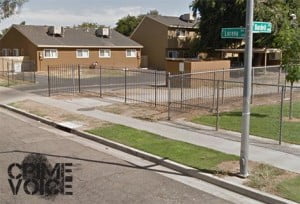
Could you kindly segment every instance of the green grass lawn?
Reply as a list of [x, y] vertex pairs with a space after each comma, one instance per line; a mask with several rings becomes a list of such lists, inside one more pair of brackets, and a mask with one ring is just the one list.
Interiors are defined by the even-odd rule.
[[204, 171], [211, 171], [211, 173], [217, 170], [217, 165], [225, 161], [239, 160], [237, 156], [236, 156], [223, 153], [203, 147], [201, 147], [187, 143], [173, 140], [169, 139], [147, 132], [120, 125], [112, 125], [107, 127], [102, 127], [87, 131], [88, 132], [126, 145], [140, 150], [160, 156], [160, 157], [167, 158], [176, 162], [184, 164], [198, 169]]
[[[250, 133], [253, 135], [259, 136], [276, 140], [278, 140], [279, 134], [279, 128], [280, 122], [279, 118], [280, 114], [280, 105], [264, 105], [260, 106], [252, 107], [251, 112], [251, 122]], [[283, 129], [283, 141], [291, 143], [300, 144], [300, 124], [299, 120], [291, 122], [287, 119], [288, 115], [288, 101], [284, 107], [284, 117], [285, 117]], [[225, 112], [220, 114], [220, 128], [228, 130], [236, 131], [240, 132], [241, 128], [241, 123], [242, 115], [241, 110], [236, 110], [231, 112]], [[201, 116], [193, 119], [192, 122], [211, 126], [215, 126], [216, 120], [216, 115], [207, 115], [205, 116]], [[300, 120], [300, 102], [295, 102], [293, 110], [293, 117]]]
[[295, 178], [294, 178], [284, 181], [277, 186], [277, 189], [281, 196], [297, 202], [300, 202], [300, 176], [299, 176]]

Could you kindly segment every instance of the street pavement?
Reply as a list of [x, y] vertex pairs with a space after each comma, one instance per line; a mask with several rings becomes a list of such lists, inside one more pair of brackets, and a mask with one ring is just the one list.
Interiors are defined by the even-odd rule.
[[[259, 203], [255, 201], [196, 179], [184, 176], [171, 170], [128, 155], [88, 140], [66, 133], [19, 115], [0, 109], [0, 203], [109, 203], [233, 203]], [[8, 182], [8, 167], [13, 163], [22, 163], [24, 157], [31, 153], [38, 153], [46, 156], [52, 165], [59, 163], [72, 163], [72, 173], [65, 173], [65, 175], [72, 176], [71, 189], [67, 189], [74, 195], [62, 195], [45, 197], [40, 195], [29, 195], [24, 192], [25, 180], [21, 185], [18, 195], [13, 195]], [[13, 175], [17, 175], [19, 171], [15, 168], [12, 172]]]
[[[223, 152], [236, 155], [240, 155], [240, 136], [239, 134], [222, 131], [218, 132], [209, 129], [194, 127], [182, 123], [178, 124], [177, 122], [153, 122], [141, 120], [116, 114], [95, 110], [94, 107], [103, 104], [103, 100], [98, 98], [96, 99], [66, 99], [62, 100], [30, 94], [12, 89], [0, 87], [0, 103], [8, 103], [26, 99], [30, 99], [43, 104], [59, 108], [74, 113], [92, 117], [102, 120], [127, 126], [134, 128], [151, 132], [162, 136], [168, 138], [186, 142], [192, 144], [206, 147]], [[249, 158], [250, 160], [264, 163], [293, 172], [300, 173], [300, 145], [283, 144], [282, 146], [276, 145], [276, 141], [255, 137], [251, 137]]]

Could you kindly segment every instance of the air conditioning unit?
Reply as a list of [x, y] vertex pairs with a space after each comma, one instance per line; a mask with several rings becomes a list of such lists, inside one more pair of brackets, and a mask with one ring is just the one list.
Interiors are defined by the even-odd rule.
[[188, 14], [184, 14], [180, 16], [180, 19], [187, 22], [191, 22], [195, 21], [195, 18], [193, 14], [191, 13], [186, 13]]
[[269, 60], [274, 61], [281, 60], [281, 53], [280, 52], [276, 52], [274, 53], [270, 53], [269, 56]]
[[110, 36], [110, 28], [106, 27], [102, 27], [104, 28], [100, 28], [96, 30], [96, 36], [101, 37], [109, 38]]
[[64, 28], [61, 26], [50, 26], [48, 29], [48, 34], [51, 35], [56, 35], [63, 36], [64, 32]]

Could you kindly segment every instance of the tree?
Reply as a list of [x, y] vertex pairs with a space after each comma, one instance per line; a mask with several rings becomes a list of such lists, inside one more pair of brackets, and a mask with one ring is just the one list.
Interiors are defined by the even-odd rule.
[[77, 28], [90, 29], [96, 29], [100, 27], [100, 25], [98, 23], [84, 22], [78, 25], [74, 25], [73, 28]]
[[115, 30], [121, 33], [126, 36], [130, 36], [130, 35], [134, 30], [140, 22], [141, 21], [140, 17], [132, 16], [128, 15], [128, 16], [122, 18], [117, 22], [117, 26], [116, 26]]
[[122, 18], [118, 20], [117, 25], [115, 29], [117, 31], [121, 33], [126, 36], [130, 36], [135, 29], [139, 24], [141, 22], [145, 15], [159, 15], [159, 12], [156, 10], [150, 10], [147, 14], [143, 14], [138, 16], [133, 16], [129, 15]]
[[[221, 28], [230, 27], [245, 27], [246, 0], [194, 0], [191, 6], [195, 13], [199, 12], [201, 16], [201, 20], [199, 26], [199, 34], [202, 35], [198, 44], [198, 49], [202, 51], [208, 51], [225, 47], [235, 48], [241, 45], [242, 40], [228, 39], [221, 39], [220, 35]], [[296, 9], [300, 6], [299, 0], [255, 0], [255, 21], [270, 21], [273, 25], [273, 32], [270, 34], [254, 34], [254, 47], [274, 47], [283, 48], [286, 43], [279, 38], [285, 36], [289, 32], [286, 28], [291, 26], [290, 23], [289, 16], [292, 11], [296, 13]]]
[[29, 0], [0, 0], [0, 18], [1, 20], [7, 18], [16, 13], [20, 11], [19, 10], [24, 3], [28, 1]]
[[[292, 92], [294, 83], [300, 80], [300, 68], [299, 61], [295, 62], [296, 59], [300, 59], [300, 32], [299, 28], [300, 16], [300, 0], [256, 0], [254, 13], [256, 21], [266, 21], [271, 22], [273, 26], [273, 30], [271, 34], [254, 34], [254, 47], [274, 47], [282, 49], [283, 55], [282, 62], [287, 73], [286, 80], [291, 83], [290, 102], [290, 119], [292, 116]], [[220, 34], [222, 27], [245, 27], [245, 12], [246, 0], [194, 0], [191, 6], [193, 9], [194, 13], [200, 12], [201, 18], [199, 29], [200, 38], [196, 45], [198, 50], [210, 53], [214, 53], [214, 50], [218, 48], [228, 47], [235, 48], [241, 45], [242, 40], [233, 40], [221, 39]]]

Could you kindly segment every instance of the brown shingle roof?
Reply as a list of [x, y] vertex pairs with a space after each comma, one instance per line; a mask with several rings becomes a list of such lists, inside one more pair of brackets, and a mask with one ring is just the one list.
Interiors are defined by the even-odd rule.
[[199, 21], [197, 20], [193, 22], [188, 22], [183, 20], [178, 17], [169, 16], [151, 15], [146, 16], [161, 23], [169, 27], [173, 27], [190, 28], [194, 28], [198, 25]]
[[112, 29], [111, 30], [111, 37], [107, 38], [97, 37], [95, 33], [95, 29], [91, 29], [88, 31], [78, 28], [65, 28], [63, 37], [58, 36], [54, 36], [48, 35], [48, 26], [19, 25], [14, 25], [12, 26], [21, 33], [34, 44], [39, 47], [104, 47], [111, 48], [116, 47], [121, 47], [132, 48], [130, 47], [142, 48], [142, 45], [141, 45], [125, 36]]

